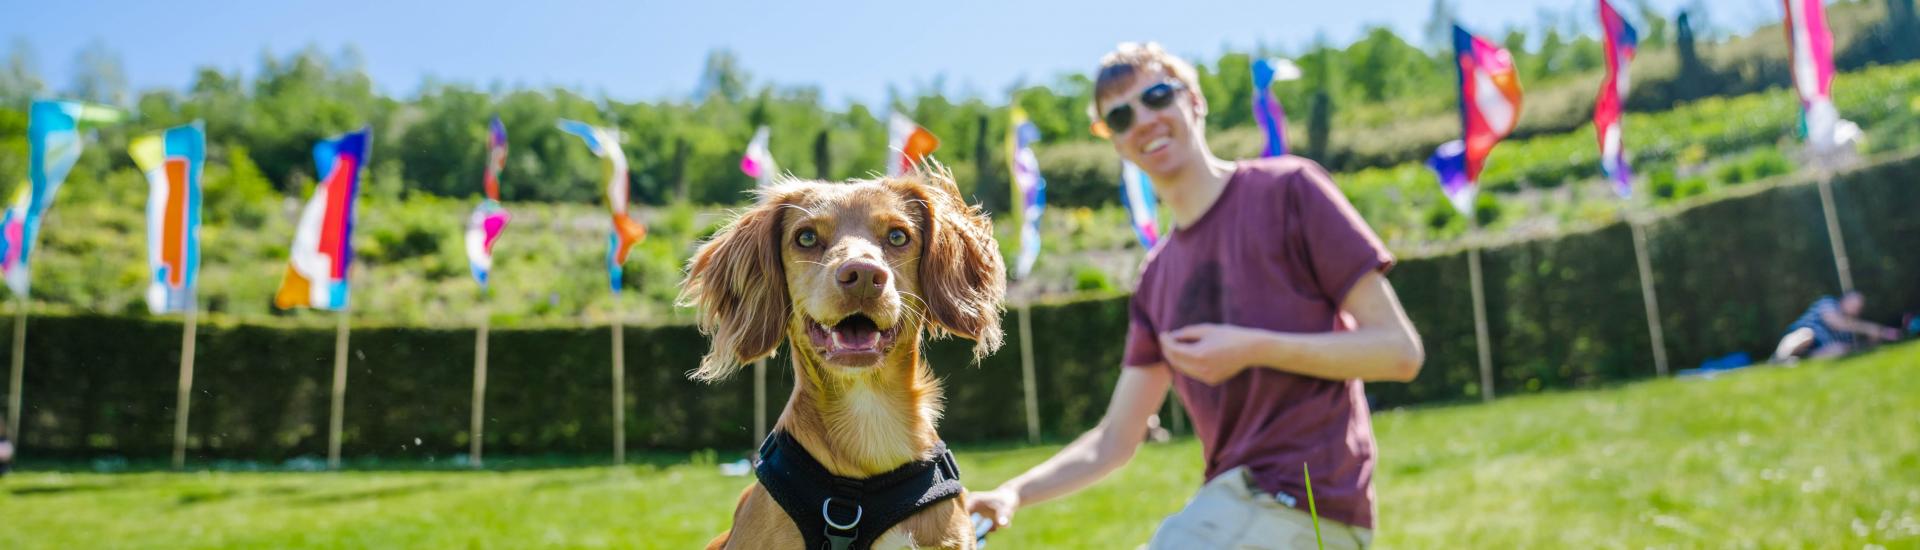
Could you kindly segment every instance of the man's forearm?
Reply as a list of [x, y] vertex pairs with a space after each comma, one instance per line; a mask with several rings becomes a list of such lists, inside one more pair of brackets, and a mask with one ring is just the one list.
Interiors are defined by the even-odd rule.
[[1862, 319], [1848, 319], [1846, 329], [1852, 332], [1865, 336], [1877, 338], [1892, 328], [1884, 326]]
[[1254, 366], [1281, 370], [1331, 380], [1360, 379], [1370, 381], [1404, 381], [1412, 379], [1419, 370], [1423, 357], [1418, 345], [1387, 327], [1342, 332], [1302, 333], [1267, 332]]
[[[1082, 435], [1048, 460], [1017, 477], [1003, 484], [1002, 488], [1012, 489], [1019, 497], [1023, 507], [1069, 494], [1097, 482], [1130, 459], [1134, 447], [1118, 448], [1119, 442], [1106, 440], [1105, 425]], [[1103, 451], [1102, 446], [1112, 446]]]

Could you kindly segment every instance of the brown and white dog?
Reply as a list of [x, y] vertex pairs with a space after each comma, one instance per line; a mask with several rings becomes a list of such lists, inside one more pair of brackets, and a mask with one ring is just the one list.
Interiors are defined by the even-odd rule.
[[[940, 387], [921, 355], [922, 330], [936, 337], [951, 334], [974, 340], [976, 359], [997, 350], [1003, 338], [999, 324], [1006, 277], [988, 216], [963, 201], [949, 172], [936, 166], [897, 177], [839, 183], [789, 180], [761, 190], [759, 201], [697, 251], [681, 291], [681, 304], [699, 307], [699, 327], [712, 338], [712, 348], [692, 377], [709, 382], [725, 378], [745, 363], [771, 355], [783, 340], [791, 342], [796, 386], [774, 429], [786, 432], [835, 477], [869, 478], [933, 456], [938, 442], [935, 424], [941, 412]], [[758, 482], [741, 495], [730, 531], [715, 539], [708, 548], [803, 548], [804, 542], [795, 522]], [[974, 541], [962, 494], [919, 511], [881, 534], [873, 548], [973, 548]]]

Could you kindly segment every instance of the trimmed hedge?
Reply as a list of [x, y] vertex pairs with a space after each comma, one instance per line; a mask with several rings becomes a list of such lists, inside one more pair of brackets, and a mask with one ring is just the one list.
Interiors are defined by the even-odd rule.
[[[1815, 297], [1838, 290], [1817, 188], [1806, 173], [1746, 188], [1743, 195], [1669, 211], [1646, 227], [1670, 360], [1676, 370], [1737, 350], [1765, 357], [1782, 331]], [[1654, 375], [1629, 228], [1619, 222], [1555, 238], [1500, 244], [1482, 250], [1498, 395], [1595, 386]], [[28, 328], [22, 447], [39, 456], [165, 456], [170, 452], [180, 326], [177, 321], [137, 317], [34, 315]], [[201, 325], [191, 431], [193, 457], [273, 460], [325, 454], [334, 337], [329, 328], [214, 323]], [[473, 337], [470, 330], [373, 327], [353, 330], [343, 448], [346, 455], [420, 459], [461, 454], [467, 446]], [[486, 448], [491, 454], [605, 453], [610, 445], [609, 329], [589, 326], [492, 330]], [[627, 444], [641, 450], [747, 449], [753, 444], [750, 372], [710, 387], [685, 378], [707, 345], [689, 326], [626, 327]], [[1886, 320], [1920, 307], [1920, 187], [1920, 155], [1907, 155], [1838, 174], [1832, 180], [1856, 283], [1868, 295], [1868, 317]], [[1031, 310], [1043, 432], [1067, 437], [1097, 423], [1118, 372], [1127, 312], [1125, 295], [1108, 295], [1064, 303], [1036, 304]], [[1429, 351], [1425, 370], [1414, 383], [1373, 383], [1367, 387], [1376, 408], [1473, 399], [1480, 393], [1465, 251], [1403, 261], [1390, 277]], [[927, 346], [926, 355], [945, 382], [947, 407], [940, 431], [950, 441], [1013, 440], [1025, 435], [1015, 311], [1006, 317], [1007, 348], [972, 367], [969, 342], [948, 339]], [[793, 385], [785, 353], [770, 364], [769, 415], [777, 415]]]

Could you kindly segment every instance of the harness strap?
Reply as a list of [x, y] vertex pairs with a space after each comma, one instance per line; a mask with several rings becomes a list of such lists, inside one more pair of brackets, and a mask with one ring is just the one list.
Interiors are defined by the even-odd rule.
[[937, 443], [932, 458], [911, 462], [892, 471], [864, 479], [845, 478], [831, 474], [796, 440], [782, 430], [769, 435], [760, 450], [761, 461], [755, 468], [756, 478], [798, 527], [807, 547], [828, 550], [869, 550], [878, 535], [916, 513], [947, 499], [958, 496], [962, 489], [957, 465], [944, 443]]

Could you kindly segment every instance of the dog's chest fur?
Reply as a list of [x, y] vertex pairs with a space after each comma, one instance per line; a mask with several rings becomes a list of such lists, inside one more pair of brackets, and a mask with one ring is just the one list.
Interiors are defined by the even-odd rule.
[[837, 390], [834, 398], [823, 404], [822, 417], [832, 440], [846, 446], [844, 456], [859, 462], [850, 465], [873, 474], [886, 472], [899, 465], [920, 459], [919, 452], [928, 442], [919, 441], [920, 424], [930, 424], [929, 419], [936, 414], [928, 404], [915, 402], [910, 389], [893, 387], [877, 383], [871, 378], [863, 377], [851, 380]]

